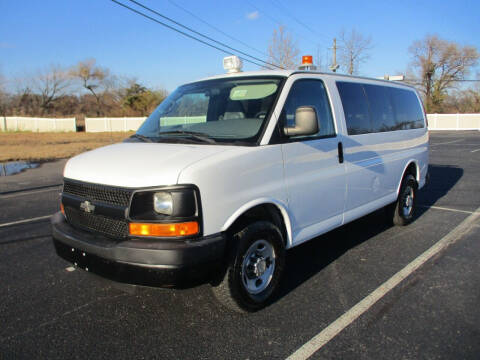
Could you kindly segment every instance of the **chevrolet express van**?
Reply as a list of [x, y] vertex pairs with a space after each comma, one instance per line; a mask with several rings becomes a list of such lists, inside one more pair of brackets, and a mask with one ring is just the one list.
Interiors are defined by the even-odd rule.
[[267, 305], [277, 288], [285, 266], [285, 251], [291, 248], [383, 207], [394, 224], [405, 225], [413, 220], [417, 190], [425, 184], [428, 166], [428, 134], [425, 116], [419, 96], [413, 88], [400, 83], [312, 71], [276, 70], [240, 72], [235, 56], [223, 61], [230, 73], [183, 85], [166, 98], [128, 141], [87, 152], [70, 159], [65, 166], [61, 210], [52, 218], [53, 238], [57, 253], [80, 268], [120, 281], [165, 286], [178, 286], [190, 279], [208, 279], [217, 298], [229, 308], [240, 311], [255, 311]]

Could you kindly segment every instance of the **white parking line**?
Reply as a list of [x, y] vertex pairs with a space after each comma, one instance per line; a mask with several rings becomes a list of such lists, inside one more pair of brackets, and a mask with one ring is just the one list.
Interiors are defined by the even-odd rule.
[[41, 189], [29, 191], [27, 191], [3, 195], [0, 195], [0, 198], [3, 199], [17, 197], [19, 196], [30, 195], [45, 192], [59, 191], [60, 186], [56, 186], [51, 188], [45, 189]]
[[471, 153], [473, 153], [479, 151], [480, 151], [480, 149], [475, 149], [477, 150], [472, 150]]
[[459, 142], [464, 140], [462, 139], [458, 139], [456, 140], [440, 143], [435, 143], [429, 145], [431, 146], [442, 145], [454, 143]]
[[469, 214], [473, 214], [475, 212], [469, 211], [456, 209], [441, 207], [436, 206], [418, 205], [418, 207], [425, 208], [430, 208], [438, 210], [442, 210], [447, 211], [456, 212]]
[[378, 301], [381, 299], [391, 290], [430, 259], [441, 251], [460, 239], [474, 227], [477, 226], [477, 222], [480, 217], [480, 207], [470, 215], [449, 233], [384, 283], [319, 333], [288, 357], [287, 360], [307, 359], [321, 348], [374, 305]]
[[432, 146], [439, 145], [457, 146], [466, 146], [464, 147], [470, 146], [474, 146], [474, 147], [478, 146], [478, 143], [441, 143], [437, 144], [431, 144]]
[[54, 215], [52, 214], [53, 215], [48, 215], [39, 217], [21, 220], [7, 223], [0, 224], [0, 228], [9, 226], [21, 224], [26, 223], [47, 219]]

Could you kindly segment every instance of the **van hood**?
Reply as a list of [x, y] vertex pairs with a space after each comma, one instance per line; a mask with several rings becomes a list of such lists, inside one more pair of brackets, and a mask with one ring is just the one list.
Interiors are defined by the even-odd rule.
[[166, 143], [121, 143], [100, 148], [75, 156], [68, 161], [64, 170], [64, 177], [71, 179], [93, 183], [115, 186], [136, 188], [166, 185], [175, 185], [182, 170], [190, 165], [208, 157], [224, 152], [233, 147], [213, 145], [174, 144]]

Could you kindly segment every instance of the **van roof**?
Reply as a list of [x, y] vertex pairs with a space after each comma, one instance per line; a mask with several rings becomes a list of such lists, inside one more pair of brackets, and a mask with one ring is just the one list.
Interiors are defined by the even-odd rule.
[[408, 87], [415, 89], [412, 85], [402, 82], [367, 77], [350, 75], [346, 74], [342, 74], [327, 72], [312, 71], [292, 70], [259, 70], [257, 71], [238, 72], [232, 73], [227, 73], [215, 75], [210, 77], [204, 78], [190, 82], [192, 83], [200, 81], [219, 79], [227, 78], [244, 77], [271, 76], [288, 77], [295, 74], [319, 75], [323, 75], [331, 77], [336, 77], [340, 78], [349, 79], [365, 80], [382, 82], [388, 84], [402, 85]]

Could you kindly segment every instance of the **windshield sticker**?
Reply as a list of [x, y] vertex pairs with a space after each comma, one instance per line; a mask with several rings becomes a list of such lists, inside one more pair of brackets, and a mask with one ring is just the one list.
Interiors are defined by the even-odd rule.
[[247, 90], [245, 89], [233, 89], [231, 97], [233, 99], [245, 98], [245, 97], [247, 94]]
[[277, 88], [277, 84], [271, 83], [267, 83], [263, 84], [241, 85], [232, 88], [230, 92], [230, 100], [251, 100], [264, 98], [269, 96], [276, 92]]

